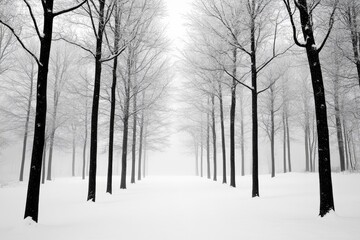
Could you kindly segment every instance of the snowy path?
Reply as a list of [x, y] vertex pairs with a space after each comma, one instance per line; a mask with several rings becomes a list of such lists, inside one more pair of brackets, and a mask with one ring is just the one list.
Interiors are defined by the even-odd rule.
[[[236, 239], [300, 239], [332, 239], [337, 240], [360, 239], [360, 174], [347, 175], [334, 174], [335, 205], [337, 209], [336, 213], [324, 219], [318, 218], [317, 174], [286, 174], [272, 179], [268, 176], [261, 176], [261, 199], [254, 199], [250, 197], [251, 190], [250, 177], [238, 178], [236, 189], [209, 180], [192, 177], [151, 177], [134, 185], [128, 185], [128, 190], [122, 191], [116, 188], [112, 196], [105, 194], [105, 179], [99, 177], [97, 203], [86, 203], [87, 183], [78, 179], [59, 179], [44, 186], [41, 191], [39, 225], [30, 225], [21, 220], [23, 212], [26, 190], [25, 184], [17, 184], [0, 188], [0, 240], [17, 239], [55, 240], [59, 239], [116, 240], [150, 240], [225, 239], [229, 240]], [[114, 187], [118, 186], [119, 178], [114, 178]]]

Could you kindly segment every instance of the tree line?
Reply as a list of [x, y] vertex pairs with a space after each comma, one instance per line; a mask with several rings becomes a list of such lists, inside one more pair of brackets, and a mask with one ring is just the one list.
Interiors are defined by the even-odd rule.
[[[97, 158], [100, 146], [107, 154], [108, 162], [106, 191], [111, 194], [113, 189], [114, 154], [121, 151], [121, 161], [116, 161], [121, 167], [121, 176], [120, 189], [126, 189], [126, 178], [129, 171], [132, 183], [145, 177], [146, 155], [148, 150], [161, 146], [163, 142], [157, 140], [166, 138], [167, 108], [166, 100], [171, 78], [169, 70], [171, 63], [167, 56], [169, 42], [166, 37], [162, 19], [165, 13], [164, 3], [160, 0], [127, 0], [39, 1], [21, 0], [23, 1], [1, 1], [0, 26], [0, 63], [2, 86], [5, 92], [1, 108], [1, 119], [9, 123], [3, 134], [4, 138], [8, 137], [5, 132], [16, 132], [23, 140], [19, 180], [24, 181], [25, 164], [29, 138], [33, 136], [28, 188], [24, 218], [29, 217], [38, 222], [39, 194], [41, 182], [53, 180], [53, 157], [55, 148], [71, 149], [71, 175], [76, 176], [80, 171], [83, 180], [88, 175], [88, 201], [96, 201]], [[82, 153], [81, 164], [75, 159], [80, 148]], [[131, 168], [126, 165], [130, 158]]]
[[[360, 4], [353, 0], [342, 1], [332, 0], [298, 0], [294, 1], [246, 0], [242, 1], [196, 0], [193, 5], [193, 11], [188, 15], [189, 39], [183, 52], [183, 69], [188, 79], [186, 83], [184, 112], [194, 115], [183, 124], [182, 129], [189, 132], [194, 146], [196, 174], [217, 180], [217, 157], [221, 155], [222, 182], [227, 184], [227, 172], [230, 172], [230, 186], [236, 187], [235, 174], [235, 163], [238, 158], [241, 165], [241, 176], [245, 175], [245, 158], [247, 139], [251, 139], [252, 197], [259, 197], [259, 134], [263, 133], [269, 143], [270, 151], [270, 173], [273, 178], [276, 173], [276, 162], [280, 161], [279, 157], [275, 157], [275, 152], [281, 149], [281, 171], [285, 173], [293, 171], [292, 148], [294, 140], [301, 141], [304, 147], [304, 171], [318, 171], [320, 183], [320, 208], [319, 215], [323, 217], [331, 210], [335, 210], [333, 198], [330, 157], [330, 145], [337, 149], [339, 155], [332, 158], [339, 161], [340, 171], [358, 169], [359, 114], [357, 101], [359, 94], [359, 22]], [[236, 156], [235, 148], [239, 148], [240, 156]], [[331, 144], [331, 139], [336, 139], [336, 144]], [[274, 145], [282, 141], [282, 147]], [[219, 144], [220, 150], [219, 155], [217, 149]]]

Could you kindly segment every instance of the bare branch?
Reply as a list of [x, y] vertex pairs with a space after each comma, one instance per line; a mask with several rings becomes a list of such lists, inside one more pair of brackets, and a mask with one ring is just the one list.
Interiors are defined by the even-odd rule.
[[318, 49], [318, 53], [320, 53], [323, 48], [324, 47], [331, 32], [334, 24], [334, 15], [336, 11], [338, 2], [338, 0], [337, 0], [334, 5], [333, 10], [330, 17], [329, 22], [329, 28], [327, 33], [322, 43]]
[[13, 34], [25, 51], [29, 53], [34, 59], [37, 63], [37, 64], [41, 66], [42, 65], [39, 60], [35, 55], [35, 54], [30, 51], [25, 45], [18, 35], [16, 34], [14, 29], [10, 26], [4, 22], [0, 19], [0, 23], [7, 27]]
[[59, 16], [59, 15], [67, 13], [72, 11], [75, 10], [80, 7], [88, 1], [89, 0], [84, 0], [84, 1], [73, 7], [60, 11], [56, 13], [53, 13], [53, 17]]
[[64, 38], [65, 37], [60, 36], [59, 38], [56, 38], [52, 40], [55, 41], [62, 40], [70, 44], [78, 47], [89, 53], [95, 58], [95, 54], [92, 51], [85, 47], [79, 44]]
[[[290, 20], [293, 31], [293, 37], [295, 44], [299, 46], [300, 47], [306, 47], [306, 44], [300, 43], [298, 40], [297, 36], [297, 32], [293, 16], [294, 13], [292, 13], [290, 4], [289, 0], [283, 0], [284, 3], [286, 7]], [[295, 5], [298, 7], [300, 7], [301, 6]], [[296, 4], [296, 0], [295, 1], [294, 0], [295, 4]]]
[[25, 4], [26, 4], [29, 11], [29, 13], [32, 19], [36, 32], [40, 40], [42, 39], [42, 37], [39, 30], [38, 25], [37, 23], [31, 7], [29, 3], [28, 4], [27, 0], [23, 0]]

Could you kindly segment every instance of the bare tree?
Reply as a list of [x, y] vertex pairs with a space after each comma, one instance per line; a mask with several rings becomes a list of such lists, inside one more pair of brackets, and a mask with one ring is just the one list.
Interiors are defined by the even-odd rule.
[[318, 141], [319, 168], [320, 188], [320, 216], [323, 217], [331, 210], [335, 210], [334, 206], [332, 186], [331, 173], [328, 124], [327, 121], [327, 113], [323, 80], [319, 54], [323, 48], [330, 34], [334, 21], [334, 15], [338, 1], [335, 0], [334, 5], [331, 10], [329, 20], [329, 29], [326, 34], [324, 39], [320, 45], [316, 45], [314, 34], [314, 24], [313, 20], [314, 15], [314, 11], [322, 1], [310, 1], [310, 5], [307, 0], [294, 1], [295, 7], [299, 12], [301, 24], [301, 27], [305, 43], [302, 43], [298, 40], [296, 27], [294, 19], [294, 11], [290, 2], [290, 0], [283, 0], [289, 15], [293, 31], [293, 37], [296, 44], [297, 45], [306, 49], [313, 87], [316, 114]]
[[35, 129], [30, 174], [24, 218], [31, 217], [36, 223], [38, 220], [38, 207], [39, 201], [40, 179], [44, 142], [44, 138], [46, 122], [46, 96], [48, 71], [53, 29], [53, 22], [56, 17], [74, 10], [85, 4], [86, 0], [73, 7], [64, 10], [54, 11], [54, 0], [42, 1], [41, 2], [43, 13], [43, 31], [41, 34], [35, 15], [34, 17], [33, 8], [27, 0], [23, 0], [28, 10], [29, 15], [34, 26], [35, 31], [40, 43], [40, 56], [39, 58], [32, 52], [27, 47], [21, 37], [6, 19], [1, 18], [0, 23], [8, 28], [14, 35], [17, 40], [24, 49], [26, 51], [34, 58], [38, 66], [37, 91], [36, 108]]

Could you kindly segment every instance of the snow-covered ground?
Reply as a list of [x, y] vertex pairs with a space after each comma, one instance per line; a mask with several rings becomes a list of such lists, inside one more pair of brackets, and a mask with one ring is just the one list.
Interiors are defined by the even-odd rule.
[[97, 203], [86, 202], [87, 182], [78, 178], [57, 179], [42, 186], [40, 203], [39, 224], [34, 224], [29, 221], [22, 220], [26, 191], [26, 184], [14, 183], [0, 188], [0, 239], [55, 240], [116, 240], [150, 240], [227, 239], [296, 240], [324, 239], [329, 240], [360, 239], [360, 174], [333, 174], [333, 178], [336, 212], [322, 218], [318, 217], [319, 198], [318, 193], [318, 174], [307, 174], [295, 173], [291, 174], [280, 174], [272, 180], [268, 175], [260, 176], [260, 198], [251, 199], [251, 176], [239, 178], [235, 189], [221, 183], [195, 177], [149, 177], [134, 185], [129, 185], [126, 191], [118, 189], [119, 178], [114, 179], [114, 195], [105, 194], [105, 178], [98, 178]]

